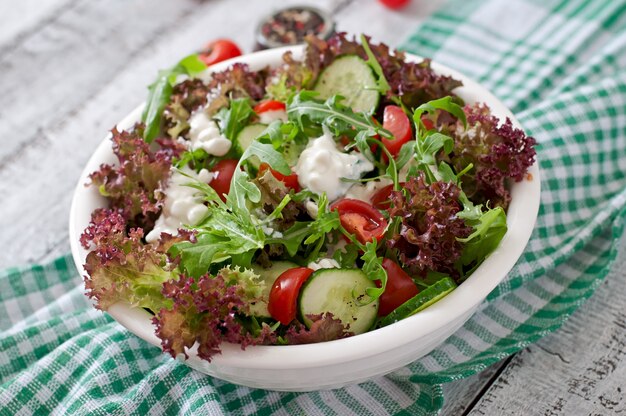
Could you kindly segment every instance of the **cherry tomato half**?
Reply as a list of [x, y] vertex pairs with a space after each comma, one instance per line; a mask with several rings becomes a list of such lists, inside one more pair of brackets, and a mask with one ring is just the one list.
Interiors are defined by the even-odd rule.
[[253, 109], [255, 113], [259, 114], [270, 111], [286, 110], [286, 105], [282, 102], [274, 100], [267, 100], [259, 103]]
[[269, 295], [268, 310], [272, 317], [286, 326], [296, 318], [297, 299], [302, 285], [314, 271], [305, 267], [297, 267], [285, 271], [277, 278], [272, 287]]
[[392, 139], [382, 138], [383, 144], [394, 157], [398, 154], [402, 146], [406, 143], [411, 140], [412, 136], [411, 122], [405, 112], [398, 106], [389, 105], [385, 107], [383, 117], [383, 128], [389, 131], [395, 137]]
[[272, 175], [278, 180], [284, 183], [287, 188], [291, 188], [296, 192], [300, 192], [300, 186], [298, 181], [298, 177], [296, 173], [293, 173], [289, 175], [284, 175], [277, 171], [273, 169], [266, 163], [261, 163], [259, 170], [259, 176], [261, 176], [269, 169]]
[[199, 59], [203, 61], [207, 66], [215, 64], [234, 57], [240, 56], [242, 53], [238, 46], [230, 40], [226, 39], [217, 39], [217, 40], [210, 42], [203, 51], [198, 54]]
[[390, 197], [391, 193], [393, 190], [393, 184], [384, 187], [375, 192], [371, 198], [372, 205], [376, 208], [381, 210], [389, 208], [391, 204]]
[[357, 240], [363, 244], [375, 240], [380, 240], [384, 234], [385, 230], [387, 226], [387, 222], [381, 212], [368, 203], [360, 200], [355, 199], [345, 198], [334, 203], [330, 206], [330, 210], [338, 210], [341, 224], [347, 231], [356, 236]]
[[431, 130], [434, 128], [434, 124], [432, 120], [430, 119], [425, 115], [421, 117], [421, 121], [422, 121], [424, 125], [427, 130]]
[[399, 9], [403, 7], [404, 7], [410, 3], [410, 0], [379, 0], [382, 4], [389, 8], [394, 9]]
[[[387, 273], [387, 281], [385, 290], [379, 299], [379, 303], [378, 316], [386, 316], [405, 302], [419, 293], [419, 289], [408, 274], [396, 263], [392, 260], [385, 258], [381, 264]], [[379, 281], [376, 285], [380, 285]]]
[[223, 201], [225, 201], [225, 196], [229, 193], [231, 181], [238, 162], [236, 159], [225, 159], [218, 162], [211, 171], [214, 175], [214, 177], [209, 184], [218, 194]]

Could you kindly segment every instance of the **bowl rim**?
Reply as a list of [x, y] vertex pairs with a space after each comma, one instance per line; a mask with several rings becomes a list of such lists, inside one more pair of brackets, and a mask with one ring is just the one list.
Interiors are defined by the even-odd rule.
[[[498, 247], [477, 269], [466, 281], [441, 300], [419, 313], [391, 325], [355, 336], [323, 343], [279, 346], [249, 346], [243, 351], [238, 344], [221, 343], [221, 353], [214, 356], [209, 364], [196, 355], [195, 346], [189, 351], [189, 364], [255, 369], [300, 369], [334, 365], [375, 356], [427, 337], [477, 307], [506, 276], [520, 257], [529, 240], [535, 224], [540, 204], [540, 173], [536, 157], [535, 163], [529, 168], [527, 178], [520, 182], [514, 183], [511, 189], [512, 200], [507, 213], [508, 231]], [[110, 143], [110, 132], [100, 143], [83, 169], [72, 199], [69, 222], [69, 233], [72, 256], [80, 275], [85, 275], [84, 263], [87, 252], [79, 243], [79, 237], [88, 223], [92, 210], [102, 204], [96, 204], [99, 197], [94, 187], [87, 187], [88, 175], [102, 164], [115, 162]], [[516, 128], [523, 128], [509, 109], [489, 91], [461, 73], [433, 61], [431, 65], [436, 73], [455, 77], [464, 83], [455, 92], [467, 101], [480, 101], [488, 104], [494, 114], [503, 121], [507, 116]], [[134, 308], [127, 304], [117, 303], [107, 311], [115, 320], [139, 337], [156, 346], [161, 346], [160, 339], [155, 335], [150, 313], [140, 308]], [[304, 45], [298, 45], [261, 51], [235, 58], [212, 66], [209, 71], [220, 71], [237, 62], [247, 63], [253, 70], [280, 63], [284, 52], [291, 51], [297, 59], [303, 55]], [[141, 117], [143, 103], [117, 124], [118, 129], [126, 129]], [[406, 53], [406, 60], [419, 61], [422, 57]]]

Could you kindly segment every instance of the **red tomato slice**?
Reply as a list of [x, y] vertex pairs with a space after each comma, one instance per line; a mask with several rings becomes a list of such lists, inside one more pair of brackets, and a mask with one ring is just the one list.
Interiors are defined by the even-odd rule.
[[284, 183], [287, 188], [291, 188], [296, 192], [300, 192], [300, 186], [298, 181], [298, 177], [296, 173], [293, 173], [289, 175], [284, 175], [277, 171], [273, 169], [266, 163], [261, 163], [259, 170], [259, 176], [269, 169], [272, 175], [278, 180]]
[[[396, 263], [389, 259], [385, 258], [381, 264], [387, 273], [387, 281], [385, 290], [379, 299], [379, 303], [378, 316], [386, 316], [405, 302], [419, 293], [419, 289], [408, 274]], [[376, 285], [380, 285], [379, 281]]]
[[392, 139], [382, 138], [383, 145], [385, 146], [391, 155], [396, 156], [404, 144], [411, 140], [412, 136], [412, 132], [410, 120], [404, 111], [398, 106], [389, 105], [385, 107], [383, 117], [383, 128], [389, 131], [395, 137]]
[[253, 109], [255, 113], [259, 114], [270, 111], [286, 110], [286, 105], [282, 102], [274, 100], [267, 100], [259, 103]]
[[238, 162], [236, 159], [225, 159], [218, 162], [211, 171], [215, 175], [209, 184], [218, 194], [223, 201], [225, 201], [225, 196], [229, 193], [231, 181]]
[[346, 198], [336, 202], [331, 205], [330, 210], [338, 210], [341, 224], [347, 231], [356, 236], [357, 240], [363, 244], [373, 241], [374, 239], [379, 240], [383, 237], [385, 230], [387, 226], [387, 222], [381, 212], [368, 203], [361, 200]]
[[240, 56], [242, 53], [239, 47], [233, 42], [227, 39], [219, 39], [209, 43], [203, 51], [198, 54], [199, 59], [209, 66], [228, 59]]
[[272, 287], [269, 295], [268, 310], [271, 316], [286, 326], [296, 318], [297, 300], [302, 285], [314, 271], [305, 267], [297, 267], [285, 271], [277, 278]]
[[427, 130], [431, 130], [434, 128], [434, 124], [433, 121], [428, 118], [425, 115], [421, 117], [421, 121], [422, 121], [424, 125]]
[[390, 197], [391, 193], [393, 190], [393, 184], [384, 187], [378, 190], [371, 198], [372, 205], [376, 208], [381, 210], [389, 208], [391, 204]]
[[410, 3], [410, 0], [379, 0], [382, 4], [391, 9], [399, 9], [404, 7]]

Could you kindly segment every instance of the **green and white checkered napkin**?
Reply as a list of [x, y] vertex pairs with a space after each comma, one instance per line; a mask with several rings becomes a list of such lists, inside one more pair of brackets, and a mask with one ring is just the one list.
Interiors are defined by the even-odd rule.
[[516, 113], [524, 128], [539, 141], [538, 155], [542, 170], [542, 203], [537, 226], [524, 255], [506, 279], [464, 327], [426, 357], [390, 375], [344, 389], [300, 394], [271, 392], [236, 386], [193, 371], [128, 332], [106, 315], [94, 310], [82, 293], [81, 280], [67, 256], [47, 265], [8, 270], [0, 274], [0, 412], [4, 414], [243, 414], [428, 414], [437, 412], [443, 404], [442, 383], [472, 375], [560, 327], [566, 318], [594, 292], [616, 256], [616, 240], [622, 235], [626, 190], [626, 1], [547, 0], [480, 1], [452, 0], [403, 45], [406, 50], [433, 58], [474, 78], [498, 95]]

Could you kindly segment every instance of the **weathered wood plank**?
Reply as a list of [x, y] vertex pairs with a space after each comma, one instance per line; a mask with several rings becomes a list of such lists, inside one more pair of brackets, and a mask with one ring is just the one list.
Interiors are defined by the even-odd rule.
[[[151, 2], [147, 0], [138, 0], [131, 3], [99, 1], [84, 2], [72, 7], [61, 9], [61, 13], [46, 26], [22, 40], [19, 46], [0, 55], [0, 90], [4, 91], [0, 96], [0, 130], [4, 138], [0, 153], [0, 167], [5, 165], [28, 146], [40, 146], [46, 139], [41, 129], [49, 123], [66, 118], [118, 74], [139, 52], [148, 48], [169, 28], [191, 14], [197, 5], [193, 0], [183, 0], [175, 2]], [[141, 19], [133, 19], [139, 13], [143, 15]]]
[[[561, 329], [517, 354], [468, 415], [539, 415], [548, 416], [571, 415], [603, 415], [626, 414], [626, 256], [621, 255], [610, 274], [591, 299], [572, 316]], [[619, 253], [624, 254], [625, 240]]]
[[494, 381], [504, 369], [511, 359], [504, 359], [481, 372], [465, 379], [459, 380], [443, 385], [444, 397], [444, 405], [441, 411], [441, 415], [463, 415], [478, 401], [484, 392]]
[[18, 47], [22, 40], [36, 32], [42, 27], [47, 25], [50, 21], [55, 19], [62, 14], [64, 9], [74, 6], [79, 0], [48, 0], [44, 1], [34, 0], [21, 0], [12, 2], [7, 1], [0, 3], [0, 14], [2, 21], [0, 28], [0, 53]]

